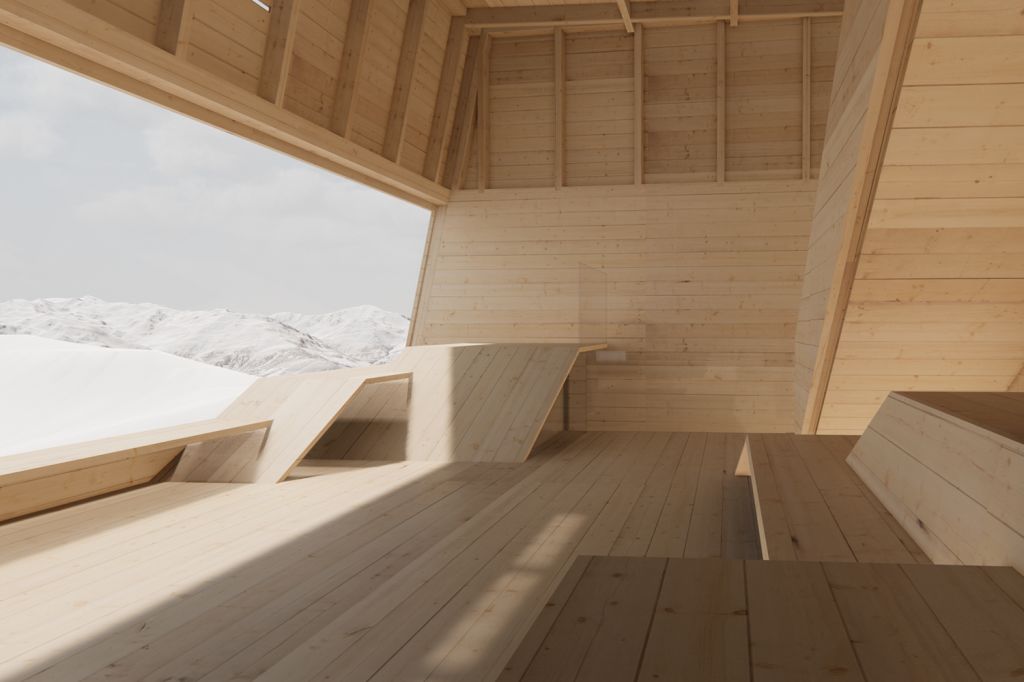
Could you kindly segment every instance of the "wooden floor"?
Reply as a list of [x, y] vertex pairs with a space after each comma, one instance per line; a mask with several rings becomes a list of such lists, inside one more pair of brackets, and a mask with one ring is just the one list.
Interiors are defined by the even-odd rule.
[[621, 557], [579, 557], [501, 676], [502, 681], [600, 680], [606, 682], [644, 680], [789, 682], [830, 680], [951, 682], [1018, 679], [1024, 669], [1024, 578], [1012, 568], [919, 565], [633, 558]]
[[561, 435], [524, 463], [337, 462], [332, 466], [302, 467], [303, 477], [274, 486], [215, 483], [163, 483], [0, 526], [0, 679], [221, 680], [225, 679], [452, 680], [495, 680], [577, 555], [756, 558], [758, 549], [749, 480], [733, 475], [743, 437], [719, 434], [591, 433]]

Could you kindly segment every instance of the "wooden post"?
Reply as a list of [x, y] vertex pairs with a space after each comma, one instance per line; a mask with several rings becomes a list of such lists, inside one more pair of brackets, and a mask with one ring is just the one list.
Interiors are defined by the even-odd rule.
[[738, 26], [739, 16], [739, 0], [730, 0], [730, 26], [734, 27]]
[[491, 37], [485, 31], [481, 36], [479, 69], [480, 73], [478, 90], [477, 119], [478, 181], [477, 189], [481, 191], [486, 190], [489, 184], [490, 156], [490, 105], [489, 85], [490, 75], [490, 55]]
[[726, 151], [725, 147], [726, 141], [726, 55], [726, 26], [724, 21], [718, 21], [717, 25], [716, 42], [716, 63], [717, 71], [716, 94], [716, 122], [717, 126], [716, 141], [716, 182], [725, 182]]
[[633, 57], [634, 75], [634, 184], [641, 185], [644, 181], [644, 65], [643, 24], [636, 24], [634, 34], [634, 53]]
[[350, 133], [353, 120], [352, 114], [359, 80], [359, 73], [368, 22], [369, 0], [352, 0], [350, 8], [341, 64], [339, 71], [330, 127], [334, 131], [346, 138]]
[[557, 27], [554, 31], [554, 185], [558, 189], [564, 186], [565, 178], [565, 38], [563, 29]]
[[186, 55], [193, 15], [192, 0], [161, 0], [160, 9], [156, 29], [155, 44], [162, 49], [183, 59]]
[[292, 60], [294, 42], [301, 0], [275, 0], [271, 6], [268, 30], [258, 89], [258, 95], [280, 107], [283, 103], [286, 86]]
[[805, 181], [810, 178], [811, 146], [811, 29], [810, 18], [804, 17], [802, 21], [802, 52], [803, 56], [802, 67], [802, 177]]
[[463, 173], [468, 153], [473, 118], [475, 114], [476, 98], [479, 71], [477, 66], [480, 54], [480, 37], [474, 36], [469, 39], [462, 82], [459, 93], [459, 97], [454, 116], [454, 123], [448, 147], [448, 153], [444, 173], [444, 185], [453, 189]]
[[447, 129], [447, 124], [453, 101], [456, 96], [455, 83], [458, 69], [463, 60], [463, 54], [466, 44], [465, 17], [452, 17], [450, 24], [443, 66], [433, 112], [423, 171], [424, 176], [434, 181], [438, 180], [441, 167], [440, 161], [444, 150], [444, 140]]
[[383, 147], [383, 155], [390, 160], [399, 161], [402, 151], [408, 112], [408, 106], [421, 42], [424, 30], [424, 23], [426, 12], [426, 0], [410, 0], [407, 13], [395, 83], [393, 89]]

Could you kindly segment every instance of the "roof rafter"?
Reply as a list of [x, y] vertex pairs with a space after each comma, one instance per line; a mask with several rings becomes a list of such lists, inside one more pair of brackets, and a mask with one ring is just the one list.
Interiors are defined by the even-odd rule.
[[472, 8], [467, 11], [466, 22], [468, 28], [501, 30], [575, 26], [622, 25], [625, 18], [621, 6], [625, 6], [630, 23], [654, 26], [704, 24], [720, 21], [737, 22], [760, 21], [811, 17], [842, 16], [843, 0], [761, 0], [740, 8], [737, 3], [734, 9], [721, 0], [660, 0], [656, 2], [632, 2], [616, 0], [616, 3], [485, 8]]

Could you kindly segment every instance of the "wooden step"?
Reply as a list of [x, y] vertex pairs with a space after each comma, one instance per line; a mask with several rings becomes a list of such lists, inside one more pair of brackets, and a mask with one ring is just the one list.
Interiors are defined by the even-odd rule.
[[752, 434], [747, 436], [736, 474], [751, 476], [760, 537], [762, 558], [767, 559], [893, 563], [928, 563], [927, 557], [844, 461], [852, 446], [852, 439], [844, 436], [824, 436], [781, 434]]
[[850, 466], [934, 562], [952, 564], [1011, 565], [1024, 572], [1024, 393], [890, 393], [849, 456]]

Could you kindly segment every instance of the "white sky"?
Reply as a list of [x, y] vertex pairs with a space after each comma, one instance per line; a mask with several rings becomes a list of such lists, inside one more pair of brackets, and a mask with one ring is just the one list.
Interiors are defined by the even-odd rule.
[[228, 308], [244, 312], [325, 312], [361, 303], [410, 314], [430, 212], [0, 46], [0, 299], [93, 296], [113, 301], [150, 302], [182, 309]]

